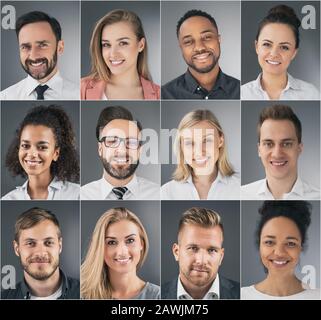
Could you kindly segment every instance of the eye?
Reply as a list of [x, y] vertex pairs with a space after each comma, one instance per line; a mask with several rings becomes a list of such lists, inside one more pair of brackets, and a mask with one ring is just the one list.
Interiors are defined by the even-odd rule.
[[186, 146], [192, 146], [193, 144], [194, 143], [190, 140], [184, 140], [184, 143], [182, 143]]
[[126, 240], [126, 243], [128, 244], [132, 244], [136, 241], [135, 240], [134, 238], [130, 238]]
[[192, 246], [188, 248], [188, 250], [194, 253], [198, 251], [198, 247], [196, 246]]
[[287, 148], [291, 148], [293, 145], [293, 143], [291, 142], [284, 142], [283, 144], [282, 142], [282, 147]]
[[35, 246], [35, 242], [33, 241], [28, 241], [24, 244], [28, 247], [34, 247]]
[[263, 42], [262, 45], [264, 47], [268, 48], [272, 45], [268, 42]]
[[215, 248], [211, 248], [208, 250], [209, 254], [213, 254], [218, 252], [219, 251]]
[[263, 244], [270, 247], [271, 246], [273, 246], [274, 242], [271, 240], [266, 240], [262, 243], [265, 243]]
[[208, 143], [212, 143], [214, 141], [212, 137], [209, 137], [203, 140], [205, 141], [203, 142]]
[[45, 240], [45, 245], [49, 247], [53, 246], [54, 245], [54, 241], [52, 240], [47, 240], [46, 242]]
[[30, 145], [26, 143], [23, 143], [19, 146], [23, 149], [27, 149], [31, 146]]
[[102, 45], [103, 48], [110, 48], [111, 46], [109, 43], [103, 42]]
[[184, 40], [183, 43], [184, 46], [189, 46], [193, 44], [193, 40], [191, 39], [186, 39], [188, 40]]
[[289, 241], [287, 244], [288, 247], [293, 248], [297, 247], [297, 243], [292, 241]]
[[285, 51], [288, 51], [289, 49], [289, 47], [284, 45], [283, 44], [280, 48]]
[[271, 148], [273, 145], [273, 143], [268, 141], [264, 141], [266, 142], [263, 142], [263, 146], [267, 148]]
[[108, 246], [114, 246], [118, 243], [114, 240], [107, 240], [106, 243]]
[[202, 39], [205, 41], [208, 41], [213, 39], [213, 36], [210, 34], [205, 35]]
[[40, 43], [39, 46], [40, 48], [44, 48], [48, 47], [48, 44], [46, 43]]
[[125, 41], [121, 41], [119, 42], [119, 46], [122, 46], [120, 47], [128, 45], [129, 43]]
[[44, 145], [40, 145], [39, 147], [38, 145], [38, 148], [40, 151], [44, 151], [48, 149], [48, 146]]

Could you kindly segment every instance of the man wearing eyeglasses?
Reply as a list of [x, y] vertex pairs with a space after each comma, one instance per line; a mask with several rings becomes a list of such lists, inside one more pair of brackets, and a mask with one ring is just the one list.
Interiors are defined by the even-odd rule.
[[104, 169], [103, 176], [100, 180], [94, 181], [82, 186], [81, 191], [81, 199], [86, 200], [152, 200], [159, 199], [159, 186], [156, 184], [144, 178], [136, 176], [135, 172], [139, 164], [139, 159], [141, 152], [141, 148], [143, 144], [141, 131], [143, 130], [140, 122], [134, 120], [133, 116], [130, 111], [123, 107], [119, 106], [110, 106], [102, 110], [99, 117], [96, 128], [96, 135], [98, 142], [98, 153]]

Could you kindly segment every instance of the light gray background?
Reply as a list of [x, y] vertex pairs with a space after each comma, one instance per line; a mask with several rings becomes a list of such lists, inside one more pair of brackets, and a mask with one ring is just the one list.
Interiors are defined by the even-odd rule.
[[[81, 174], [81, 184], [83, 185], [101, 178], [103, 173], [103, 167], [98, 155], [98, 147], [96, 136], [96, 125], [100, 113], [105, 107], [112, 106], [122, 106], [128, 109], [132, 113], [134, 118], [141, 122], [143, 129], [149, 128], [157, 131], [159, 137], [160, 115], [160, 111], [159, 102], [153, 101], [116, 101], [112, 102], [92, 101], [83, 101], [81, 108]], [[160, 164], [144, 164], [140, 163], [136, 171], [137, 175], [148, 179], [156, 183], [160, 184]], [[141, 153], [145, 153], [143, 149]]]
[[[16, 19], [27, 12], [34, 11], [42, 11], [57, 19], [61, 25], [62, 31], [62, 38], [65, 42], [65, 46], [63, 55], [58, 57], [58, 64], [61, 75], [65, 78], [79, 85], [80, 77], [80, 29], [79, 20], [80, 8], [79, 1], [40, 1], [2, 1], [1, 8], [7, 4], [14, 6], [16, 10]], [[15, 30], [6, 30], [1, 27], [1, 88], [2, 90], [12, 85], [26, 77], [27, 75], [21, 66], [19, 54], [19, 48]]]
[[82, 77], [86, 76], [90, 71], [90, 59], [89, 46], [92, 32], [97, 21], [110, 11], [117, 9], [124, 9], [132, 11], [138, 15], [142, 22], [147, 41], [148, 51], [148, 65], [152, 78], [155, 83], [160, 84], [160, 67], [161, 69], [160, 62], [160, 6], [159, 1], [81, 1], [81, 12], [82, 16], [81, 31], [82, 42], [81, 47], [82, 60], [81, 71]]
[[254, 44], [255, 38], [258, 28], [259, 23], [267, 14], [269, 9], [279, 4], [285, 4], [293, 8], [300, 20], [305, 14], [301, 14], [301, 10], [304, 5], [312, 4], [316, 10], [316, 30], [300, 28], [300, 44], [298, 54], [292, 62], [288, 70], [289, 73], [296, 78], [309, 82], [320, 88], [320, 2], [314, 1], [242, 1], [242, 79], [241, 83], [243, 84], [256, 79], [261, 70], [259, 66]]
[[[281, 103], [290, 106], [300, 120], [302, 125], [302, 133], [303, 151], [299, 157], [298, 164], [298, 172], [301, 178], [311, 184], [319, 188], [320, 186], [320, 117], [319, 102], [309, 101], [302, 102], [294, 101], [288, 101]], [[265, 178], [265, 171], [260, 158], [258, 157], [257, 144], [258, 140], [256, 128], [260, 113], [264, 107], [271, 106], [271, 102], [265, 101], [242, 101], [242, 109], [241, 113], [242, 125], [242, 148], [241, 152], [242, 162], [242, 177], [241, 184], [243, 185], [261, 179]]]
[[[207, 109], [213, 112], [218, 119], [223, 129], [225, 136], [225, 142], [227, 146], [228, 155], [229, 159], [233, 166], [234, 170], [238, 173], [240, 173], [241, 163], [240, 155], [241, 151], [240, 138], [241, 134], [240, 121], [240, 102], [236, 101], [223, 101], [219, 102], [211, 101], [200, 101], [196, 102], [188, 101], [163, 101], [162, 104], [161, 114], [162, 122], [162, 129], [170, 129], [177, 128], [180, 121], [188, 112], [198, 109]], [[170, 161], [171, 161], [173, 153], [172, 148], [173, 139], [168, 140], [164, 135], [162, 135], [160, 153], [162, 157], [162, 185], [172, 179], [172, 175], [176, 167], [176, 164], [165, 164], [168, 153]]]
[[[257, 223], [259, 220], [260, 216], [257, 209], [264, 203], [260, 201], [242, 201], [241, 208], [241, 258], [241, 285], [242, 287], [251, 285], [261, 281], [266, 277], [263, 266], [260, 259], [259, 251], [255, 243], [255, 234]], [[300, 261], [300, 266], [311, 265], [316, 268], [316, 274], [317, 278], [316, 285], [319, 289], [320, 285], [320, 203], [317, 201], [311, 201], [312, 207], [311, 223], [307, 234], [306, 251], [301, 254]], [[301, 278], [305, 275], [296, 271], [297, 277]]]
[[80, 246], [79, 242], [80, 232], [79, 201], [2, 201], [1, 206], [1, 265], [11, 265], [15, 267], [16, 271], [16, 276], [17, 282], [23, 280], [23, 271], [20, 262], [20, 258], [15, 255], [13, 245], [12, 243], [14, 239], [14, 224], [19, 215], [31, 208], [38, 207], [48, 210], [55, 214], [59, 222], [62, 234], [63, 240], [62, 252], [60, 256], [60, 266], [64, 273], [68, 276], [79, 279], [80, 271]]
[[162, 246], [161, 250], [162, 258], [161, 257], [162, 265], [161, 273], [162, 284], [172, 280], [178, 277], [179, 271], [178, 264], [175, 260], [172, 250], [172, 246], [177, 240], [178, 223], [183, 213], [191, 207], [202, 207], [211, 209], [218, 212], [222, 218], [224, 229], [224, 241], [223, 246], [225, 250], [224, 258], [221, 266], [219, 270], [220, 274], [239, 283], [240, 279], [240, 202], [238, 201], [162, 201], [162, 214], [161, 218], [162, 222], [161, 226]]
[[204, 11], [213, 16], [217, 24], [219, 33], [221, 36], [221, 56], [219, 62], [223, 72], [240, 80], [240, 62], [241, 42], [240, 27], [240, 1], [176, 1], [161, 1], [162, 30], [162, 85], [186, 72], [187, 66], [182, 56], [179, 46], [176, 34], [176, 25], [180, 18], [189, 10], [196, 9]]
[[27, 180], [19, 176], [13, 178], [5, 166], [5, 159], [7, 151], [15, 135], [15, 132], [25, 116], [32, 107], [41, 105], [46, 106], [53, 104], [63, 107], [69, 118], [73, 126], [76, 139], [76, 145], [79, 154], [79, 116], [80, 118], [79, 109], [79, 101], [45, 101], [41, 102], [29, 101], [5, 101], [1, 103], [1, 153], [1, 195], [3, 196], [16, 187], [21, 185]]
[[[160, 201], [122, 201], [121, 206], [126, 208], [133, 212], [141, 221], [147, 233], [150, 246], [147, 257], [141, 269], [139, 270], [138, 275], [144, 280], [159, 285], [160, 283], [160, 205]], [[81, 233], [82, 255], [82, 260], [85, 258], [92, 234], [96, 224], [101, 215], [111, 208], [119, 207], [121, 205], [116, 201], [81, 201]]]

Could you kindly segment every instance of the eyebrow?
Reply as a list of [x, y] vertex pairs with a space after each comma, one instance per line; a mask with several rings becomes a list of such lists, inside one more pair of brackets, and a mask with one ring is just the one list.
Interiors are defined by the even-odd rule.
[[[204, 137], [211, 136], [215, 136], [215, 134], [213, 133], [209, 133], [205, 135], [204, 136]], [[184, 137], [183, 135], [183, 139], [185, 140], [189, 140], [187, 139], [191, 140], [194, 138], [188, 137]]]
[[[281, 42], [278, 44], [285, 44], [292, 45], [292, 43], [288, 42]], [[261, 41], [266, 41], [267, 42], [272, 43], [274, 42], [268, 39], [264, 39]]]
[[[37, 144], [49, 144], [49, 142], [47, 141], [41, 141], [37, 142]], [[21, 142], [26, 142], [30, 143], [30, 141], [28, 140], [22, 139]]]
[[[48, 40], [40, 40], [35, 42], [38, 44], [46, 44], [51, 42]], [[20, 46], [29, 46], [32, 44], [29, 42], [25, 43], [21, 43]]]
[[[122, 37], [115, 40], [117, 41], [126, 40], [130, 40], [130, 38], [128, 37]], [[103, 39], [100, 41], [104, 42], [108, 42], [111, 40], [105, 40]]]
[[[207, 33], [211, 33], [215, 34], [216, 32], [210, 29], [207, 29], [199, 33], [202, 34]], [[183, 39], [188, 38], [193, 36], [189, 34], [190, 35], [186, 35], [181, 38]]]
[[[288, 240], [295, 240], [299, 241], [300, 240], [296, 237], [292, 236], [289, 236], [285, 238]], [[263, 237], [266, 238], [276, 239], [276, 236], [271, 235], [267, 235]]]
[[[129, 235], [128, 235], [124, 238], [126, 239], [133, 236], [138, 236], [135, 234], [131, 234]], [[117, 237], [107, 236], [106, 235], [105, 239], [109, 238], [112, 239], [117, 239]]]
[[27, 241], [40, 241], [53, 240], [56, 238], [52, 237], [46, 237], [46, 238], [38, 240], [33, 238], [27, 238], [23, 240], [24, 242]]
[[[281, 139], [282, 142], [289, 141], [295, 141], [295, 139], [291, 138], [284, 138], [286, 139]], [[271, 139], [263, 139], [260, 141], [265, 142], [272, 142], [275, 140]]]

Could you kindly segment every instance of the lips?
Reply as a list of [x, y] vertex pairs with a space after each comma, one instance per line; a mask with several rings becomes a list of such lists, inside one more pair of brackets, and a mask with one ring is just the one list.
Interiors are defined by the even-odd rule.
[[27, 166], [32, 167], [39, 165], [43, 162], [39, 160], [26, 160], [23, 162], [25, 162]]
[[196, 164], [200, 165], [204, 165], [209, 159], [209, 157], [202, 157], [198, 158], [195, 158], [194, 160]]
[[114, 259], [114, 261], [122, 265], [125, 265], [131, 262], [132, 258], [131, 257], [127, 257], [125, 258], [118, 258]]
[[274, 161], [270, 161], [270, 163], [272, 166], [279, 167], [285, 167], [283, 166], [287, 165], [288, 161], [284, 160], [285, 161], [278, 161], [272, 160]]
[[287, 260], [280, 260], [274, 259], [276, 260], [271, 260], [269, 261], [273, 263], [273, 265], [275, 265], [277, 267], [282, 267], [288, 264], [290, 262]]
[[208, 59], [212, 54], [211, 52], [207, 52], [203, 53], [200, 53], [196, 54], [193, 56], [193, 60], [199, 61], [201, 62]]
[[266, 60], [267, 63], [271, 65], [276, 65], [276, 66], [281, 64], [281, 62], [270, 60]]
[[112, 161], [117, 163], [118, 164], [125, 164], [130, 160], [127, 158], [113, 158]]
[[110, 60], [111, 65], [114, 66], [118, 66], [122, 64], [125, 60]]

